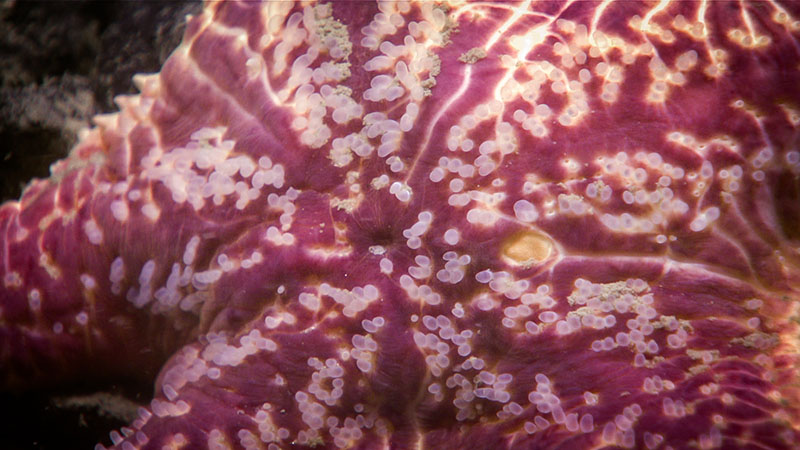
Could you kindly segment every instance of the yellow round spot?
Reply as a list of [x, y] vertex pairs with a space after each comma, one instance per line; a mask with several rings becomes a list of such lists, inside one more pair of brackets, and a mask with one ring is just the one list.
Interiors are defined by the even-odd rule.
[[551, 240], [543, 234], [533, 231], [523, 231], [514, 234], [508, 238], [502, 247], [502, 255], [514, 264], [528, 266], [542, 261], [548, 258], [552, 252], [553, 248], [553, 244]]

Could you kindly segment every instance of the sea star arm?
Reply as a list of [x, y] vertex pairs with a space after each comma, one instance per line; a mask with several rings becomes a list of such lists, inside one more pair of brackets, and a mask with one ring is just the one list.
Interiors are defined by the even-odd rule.
[[[121, 294], [119, 282], [124, 278], [114, 261], [124, 250], [129, 241], [141, 239], [137, 229], [126, 225], [140, 226], [141, 220], [130, 218], [129, 223], [113, 218], [108, 209], [126, 178], [107, 165], [107, 158], [117, 153], [115, 146], [104, 141], [98, 129], [86, 136], [68, 159], [55, 165], [51, 179], [34, 181], [26, 190], [20, 201], [4, 204], [0, 209], [2, 228], [0, 273], [3, 277], [0, 336], [4, 385], [28, 388], [70, 380], [138, 373], [149, 377], [157, 370], [159, 358], [164, 358], [170, 348], [157, 345], [148, 337], [156, 324], [149, 324]], [[146, 255], [149, 245], [142, 245], [136, 256], [128, 255], [130, 263]], [[87, 365], [93, 365], [97, 372], [85, 373]], [[120, 353], [130, 355], [121, 361], [116, 356]]]

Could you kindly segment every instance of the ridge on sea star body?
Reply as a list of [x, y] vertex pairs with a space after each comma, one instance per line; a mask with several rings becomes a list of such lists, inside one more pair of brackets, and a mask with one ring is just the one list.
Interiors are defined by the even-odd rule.
[[120, 113], [97, 117], [68, 158], [53, 166], [51, 178], [32, 182], [19, 201], [0, 206], [0, 363], [3, 386], [32, 388], [60, 380], [139, 373], [162, 366], [153, 400], [130, 426], [109, 435], [117, 449], [208, 448], [276, 449], [280, 448], [789, 449], [800, 445], [797, 350], [800, 273], [800, 10], [793, 2], [605, 2], [403, 3], [212, 2], [188, 22], [185, 38], [158, 74], [135, 77], [141, 95], [117, 97]]

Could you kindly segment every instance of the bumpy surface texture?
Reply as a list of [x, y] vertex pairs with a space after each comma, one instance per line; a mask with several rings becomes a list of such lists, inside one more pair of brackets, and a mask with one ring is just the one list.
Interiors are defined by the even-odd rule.
[[0, 358], [3, 386], [14, 387], [88, 376], [125, 374], [162, 365], [154, 400], [130, 426], [110, 435], [114, 448], [542, 448], [796, 448], [798, 444], [797, 302], [800, 283], [800, 73], [800, 9], [788, 2], [359, 3], [213, 2], [188, 23], [185, 39], [158, 74], [135, 78], [142, 94], [118, 98], [120, 113], [100, 117], [48, 180], [31, 183], [20, 200], [0, 207]]

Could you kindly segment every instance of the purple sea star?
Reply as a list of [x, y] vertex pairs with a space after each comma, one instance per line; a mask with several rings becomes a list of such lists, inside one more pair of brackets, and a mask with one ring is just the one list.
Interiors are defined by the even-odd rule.
[[51, 178], [32, 182], [19, 201], [0, 206], [0, 360], [6, 389], [101, 374], [111, 376], [161, 367], [154, 400], [129, 427], [111, 433], [113, 448], [459, 448], [796, 448], [798, 444], [797, 303], [800, 278], [800, 71], [800, 10], [794, 4], [729, 2], [365, 3], [211, 2], [189, 24], [183, 41], [158, 74], [135, 78], [141, 95], [119, 97], [120, 113], [98, 117], [67, 159], [54, 165]]

